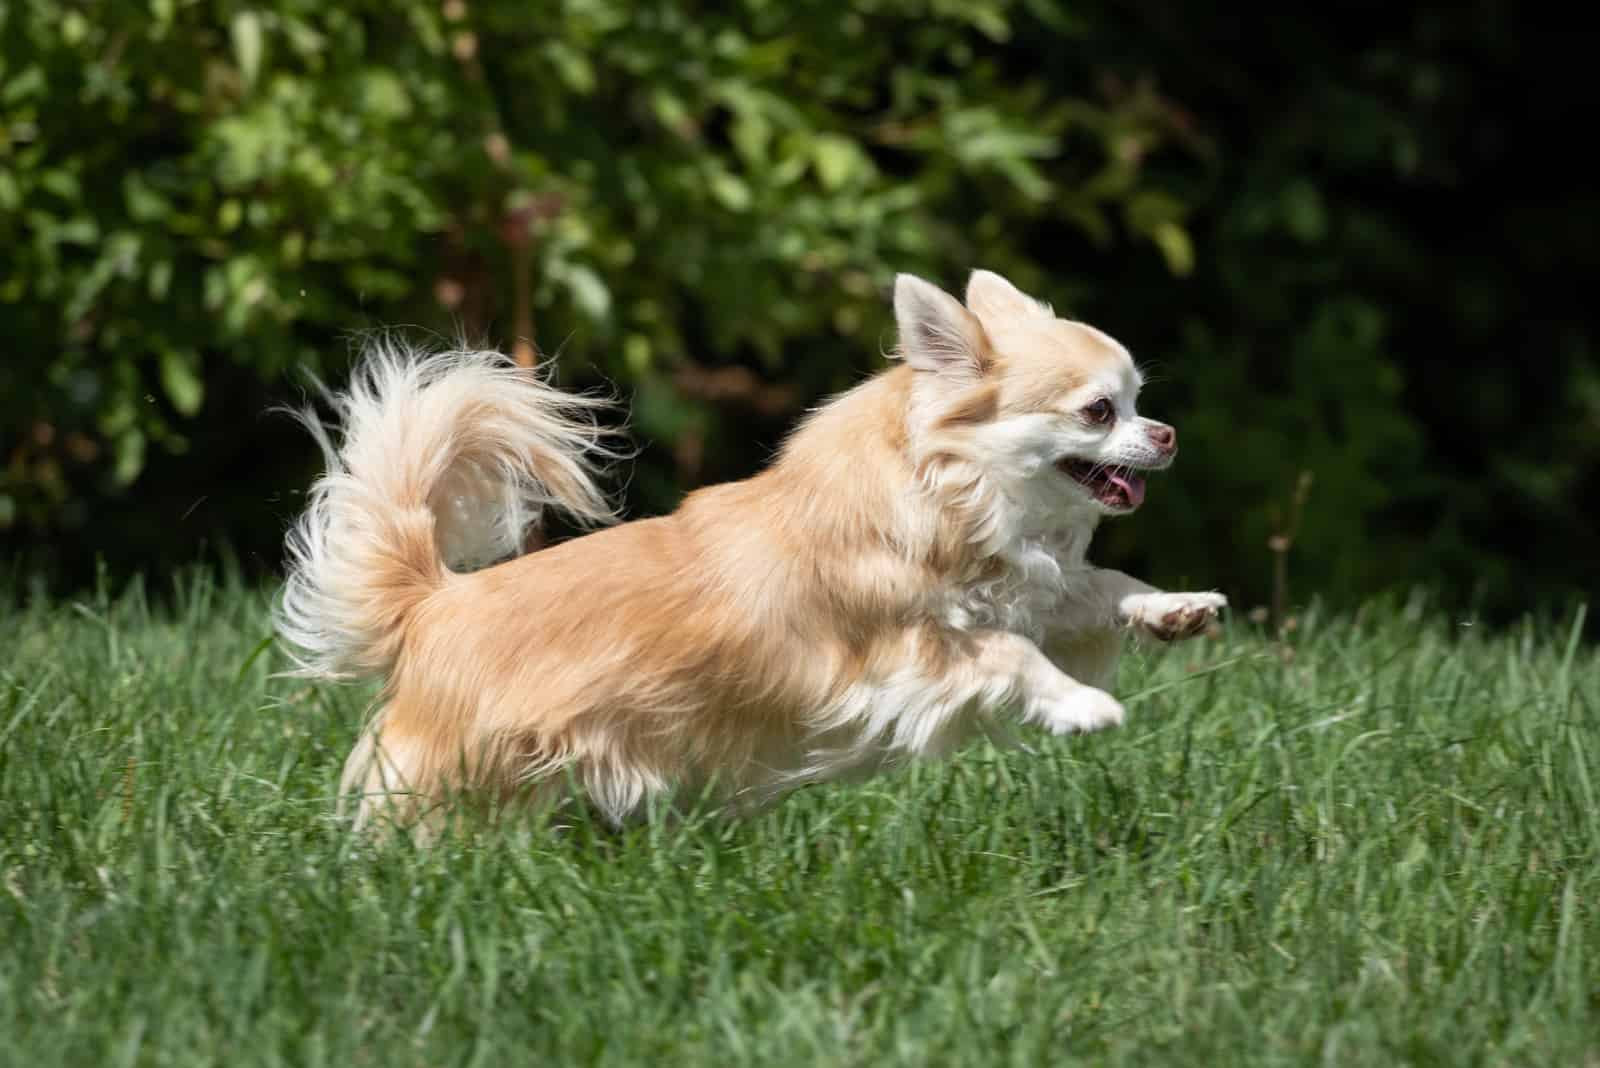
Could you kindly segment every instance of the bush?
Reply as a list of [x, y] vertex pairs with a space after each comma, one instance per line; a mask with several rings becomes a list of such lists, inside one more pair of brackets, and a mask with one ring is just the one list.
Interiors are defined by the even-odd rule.
[[[1358, 40], [1347, 16], [1298, 14], [1245, 25], [1181, 5], [1089, 8], [1048, 2], [860, 0], [834, 5], [630, 3], [400, 0], [327, 5], [298, 0], [77, 6], [22, 0], [0, 16], [0, 312], [13, 355], [0, 369], [0, 530], [38, 566], [71, 582], [97, 553], [121, 568], [177, 562], [209, 538], [267, 569], [314, 454], [267, 406], [296, 396], [300, 369], [338, 376], [352, 329], [400, 323], [508, 346], [537, 341], [575, 385], [603, 377], [624, 387], [645, 452], [628, 488], [636, 511], [665, 509], [690, 485], [749, 472], [803, 408], [874, 367], [892, 338], [884, 293], [895, 270], [920, 271], [954, 286], [972, 265], [990, 266], [1119, 335], [1159, 373], [1148, 404], [1183, 427], [1186, 462], [1153, 493], [1150, 517], [1109, 534], [1105, 557], [1264, 597], [1273, 536], [1302, 470], [1316, 475], [1293, 561], [1300, 585], [1369, 587], [1425, 577], [1539, 594], [1575, 577], [1528, 555], [1503, 522], [1507, 500], [1544, 517], [1540, 548], [1600, 552], [1579, 504], [1597, 470], [1595, 335], [1561, 288], [1526, 281], [1573, 275], [1594, 247], [1576, 238], [1600, 216], [1591, 205], [1557, 213], [1559, 177], [1534, 189], [1495, 187], [1522, 220], [1461, 249], [1466, 178], [1500, 172], [1525, 149], [1507, 79], [1561, 106], [1559, 65], [1507, 70], [1502, 42], [1533, 33], [1495, 5], [1461, 26], [1436, 13], [1365, 15]], [[1534, 377], [1512, 408], [1485, 397]], [[1483, 121], [1502, 139], [1469, 152]]]

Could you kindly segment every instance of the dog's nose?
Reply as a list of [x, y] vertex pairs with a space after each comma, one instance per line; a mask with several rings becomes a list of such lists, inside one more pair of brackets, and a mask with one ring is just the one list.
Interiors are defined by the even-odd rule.
[[1166, 424], [1154, 423], [1147, 428], [1147, 435], [1152, 444], [1166, 454], [1176, 450], [1176, 432], [1174, 427]]

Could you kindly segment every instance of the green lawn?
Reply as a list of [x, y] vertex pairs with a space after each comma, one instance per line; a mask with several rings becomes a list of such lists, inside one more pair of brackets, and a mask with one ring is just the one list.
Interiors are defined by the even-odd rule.
[[332, 816], [332, 788], [370, 692], [274, 679], [264, 596], [186, 579], [174, 609], [152, 610], [139, 592], [0, 612], [0, 1065], [905, 1064], [1595, 1064], [1600, 1056], [1600, 661], [1573, 618], [1491, 634], [1416, 604], [1371, 605], [1353, 616], [1308, 612], [1283, 647], [1236, 620], [1228, 636], [1125, 662], [1130, 725], [1117, 732], [1060, 741], [1029, 733], [1024, 750], [979, 749], [853, 787], [814, 787], [750, 821], [664, 820], [617, 835], [585, 824], [558, 834], [486, 829], [425, 849], [353, 839]]

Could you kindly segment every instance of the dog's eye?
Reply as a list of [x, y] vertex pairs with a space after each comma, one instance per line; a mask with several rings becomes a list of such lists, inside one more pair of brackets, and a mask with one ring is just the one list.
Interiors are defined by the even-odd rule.
[[1100, 425], [1111, 423], [1115, 417], [1115, 409], [1109, 399], [1101, 398], [1082, 409], [1082, 413], [1089, 422]]

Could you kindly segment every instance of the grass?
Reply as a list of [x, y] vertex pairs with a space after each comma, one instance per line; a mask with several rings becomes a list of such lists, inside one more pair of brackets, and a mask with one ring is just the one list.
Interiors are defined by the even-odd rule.
[[263, 595], [186, 578], [169, 609], [153, 610], [140, 590], [0, 613], [0, 1062], [7, 1065], [902, 1064], [1595, 1064], [1600, 1045], [1600, 798], [1600, 662], [1574, 618], [1489, 634], [1410, 603], [1371, 604], [1353, 616], [1308, 612], [1283, 646], [1237, 621], [1226, 636], [1127, 662], [1122, 682], [1133, 713], [1125, 730], [1072, 740], [1027, 736], [1027, 750], [979, 749], [853, 787], [812, 788], [753, 820], [660, 821], [616, 835], [583, 823], [560, 835], [480, 828], [426, 849], [354, 839], [331, 815], [333, 784], [370, 692], [275, 680]]

